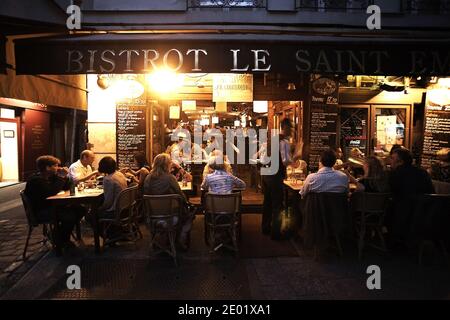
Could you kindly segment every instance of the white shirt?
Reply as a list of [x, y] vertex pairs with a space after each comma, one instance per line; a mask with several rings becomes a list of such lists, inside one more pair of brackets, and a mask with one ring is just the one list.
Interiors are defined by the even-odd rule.
[[313, 173], [307, 176], [303, 186], [299, 193], [304, 197], [305, 197], [307, 193], [313, 192], [318, 193], [324, 192], [343, 193], [348, 192], [348, 186], [349, 182], [348, 178], [346, 174], [340, 171], [327, 167], [322, 167], [317, 173]]
[[71, 179], [77, 184], [80, 180], [84, 178], [93, 172], [91, 167], [90, 165], [84, 166], [83, 165], [79, 159], [78, 161], [72, 164], [69, 168], [69, 174]]

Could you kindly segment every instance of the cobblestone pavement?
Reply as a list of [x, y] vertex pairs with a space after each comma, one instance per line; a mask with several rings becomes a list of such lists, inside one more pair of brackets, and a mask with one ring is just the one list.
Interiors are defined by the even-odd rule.
[[49, 248], [41, 243], [38, 243], [42, 238], [41, 228], [35, 228], [30, 239], [30, 244], [27, 251], [27, 259], [23, 262], [22, 255], [28, 230], [28, 226], [24, 210], [20, 203], [18, 206], [0, 213], [0, 297], [12, 286], [41, 258], [48, 252]]

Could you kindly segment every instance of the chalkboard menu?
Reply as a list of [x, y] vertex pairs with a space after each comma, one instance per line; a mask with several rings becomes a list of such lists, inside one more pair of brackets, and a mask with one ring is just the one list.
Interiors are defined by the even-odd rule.
[[427, 105], [426, 110], [426, 119], [424, 133], [424, 139], [421, 162], [421, 166], [428, 169], [436, 158], [436, 152], [441, 149], [450, 147], [450, 105], [443, 106], [435, 105]]
[[310, 130], [309, 163], [310, 169], [317, 169], [321, 152], [330, 148], [331, 147], [335, 147], [337, 143], [337, 124], [338, 114], [337, 110], [338, 98], [338, 82], [333, 79], [318, 75], [311, 75], [310, 84]]
[[146, 106], [137, 106], [124, 103], [118, 103], [116, 106], [116, 112], [117, 118], [116, 122], [117, 130], [117, 160], [119, 168], [128, 167], [133, 167], [134, 163], [133, 154], [138, 151], [146, 152], [147, 139], [146, 136]]

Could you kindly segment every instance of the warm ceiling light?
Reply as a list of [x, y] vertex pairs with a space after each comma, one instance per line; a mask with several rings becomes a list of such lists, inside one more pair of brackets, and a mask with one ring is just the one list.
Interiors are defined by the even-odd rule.
[[184, 79], [184, 74], [178, 74], [175, 72], [168, 70], [158, 70], [147, 75], [146, 78], [151, 89], [156, 92], [161, 94], [165, 94], [170, 93], [175, 91], [183, 85]]
[[296, 88], [295, 83], [288, 83], [288, 85], [287, 90], [291, 91], [296, 90]]
[[109, 87], [109, 81], [106, 77], [102, 75], [98, 75], [97, 78], [97, 84], [100, 88], [105, 90], [106, 89]]
[[253, 112], [258, 113], [264, 113], [268, 112], [268, 101], [253, 101]]

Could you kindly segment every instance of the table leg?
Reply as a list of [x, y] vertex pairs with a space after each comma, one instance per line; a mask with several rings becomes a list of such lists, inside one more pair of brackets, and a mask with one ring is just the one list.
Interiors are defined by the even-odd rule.
[[93, 217], [92, 222], [93, 225], [94, 239], [95, 252], [96, 254], [100, 254], [101, 253], [100, 240], [100, 234], [98, 216], [98, 203], [94, 203], [92, 206], [92, 213]]

